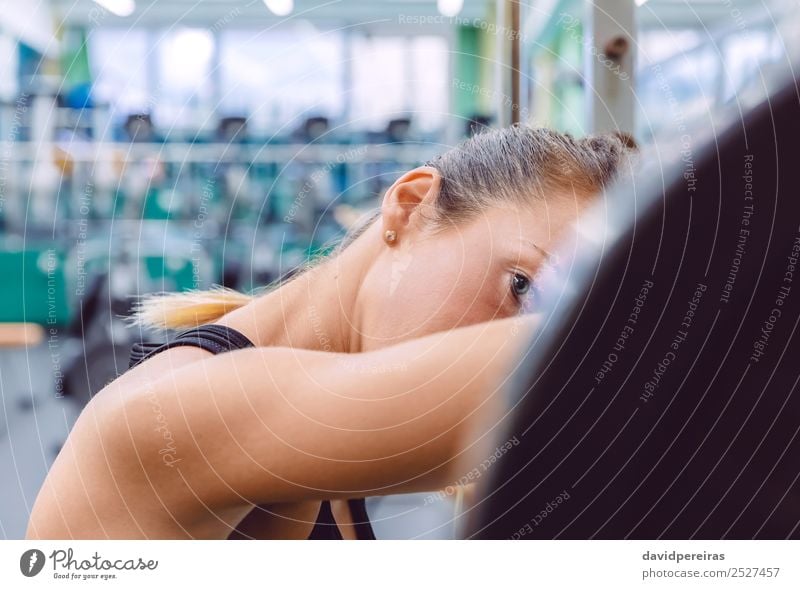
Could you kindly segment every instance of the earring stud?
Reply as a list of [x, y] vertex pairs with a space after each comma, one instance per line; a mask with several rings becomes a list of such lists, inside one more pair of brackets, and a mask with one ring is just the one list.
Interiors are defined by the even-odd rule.
[[389, 243], [392, 243], [396, 241], [397, 235], [396, 231], [392, 230], [387, 230], [384, 235], [385, 241]]

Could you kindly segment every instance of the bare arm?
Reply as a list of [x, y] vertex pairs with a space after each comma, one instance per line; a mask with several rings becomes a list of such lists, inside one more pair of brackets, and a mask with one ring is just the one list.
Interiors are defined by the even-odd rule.
[[[256, 348], [205, 358], [168, 372], [152, 381], [108, 388], [85, 410], [50, 475], [32, 516], [31, 530], [43, 537], [86, 534], [92, 537], [132, 537], [137, 527], [145, 537], [209, 536], [236, 525], [253, 505], [342, 497], [398, 493], [441, 488], [457, 478], [459, 457], [469, 462], [470, 432], [486, 431], [479, 422], [493, 419], [497, 394], [520, 350], [533, 334], [534, 317], [489, 322], [438, 334], [375, 352], [347, 355], [278, 348]], [[75, 517], [85, 523], [76, 534]]]

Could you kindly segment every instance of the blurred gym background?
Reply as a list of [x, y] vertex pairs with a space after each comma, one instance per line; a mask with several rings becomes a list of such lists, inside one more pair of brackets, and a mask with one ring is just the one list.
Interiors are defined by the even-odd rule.
[[[91, 395], [126, 367], [133, 332], [122, 320], [136, 294], [223, 285], [244, 290], [266, 285], [309, 258], [324, 255], [354, 221], [373, 206], [397, 176], [481, 128], [521, 121], [580, 134], [617, 129], [630, 133], [643, 145], [743, 96], [785, 55], [788, 36], [775, 33], [782, 15], [793, 3], [752, 0], [539, 0], [527, 3], [505, 0], [0, 0], [0, 445], [0, 538], [22, 538], [34, 496], [78, 413]], [[452, 496], [444, 495], [369, 500], [368, 504], [378, 538], [452, 538]]]

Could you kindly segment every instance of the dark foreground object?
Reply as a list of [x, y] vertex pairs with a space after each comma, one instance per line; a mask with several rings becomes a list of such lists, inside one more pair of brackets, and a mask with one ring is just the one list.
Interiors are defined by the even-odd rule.
[[497, 436], [497, 447], [516, 439], [480, 480], [482, 498], [470, 514], [465, 537], [545, 539], [703, 539], [800, 538], [800, 335], [797, 331], [800, 314], [800, 100], [793, 80], [761, 104], [725, 121], [704, 139], [686, 134], [669, 150], [676, 161], [652, 167], [609, 195], [598, 233], [579, 235], [576, 258], [549, 281], [546, 325], [517, 371], [509, 402], [514, 408]]

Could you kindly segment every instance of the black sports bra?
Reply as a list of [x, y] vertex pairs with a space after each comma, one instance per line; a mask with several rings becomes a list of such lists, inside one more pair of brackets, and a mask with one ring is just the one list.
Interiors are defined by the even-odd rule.
[[[191, 346], [198, 347], [215, 354], [233, 350], [254, 347], [253, 343], [245, 336], [236, 330], [222, 325], [210, 324], [183, 331], [170, 341], [163, 343], [134, 343], [130, 357], [129, 368], [133, 367], [161, 351], [178, 346]], [[332, 513], [330, 502], [326, 500], [321, 503], [321, 507], [314, 527], [308, 539], [342, 540], [343, 538]], [[347, 500], [357, 538], [361, 540], [374, 540], [375, 536], [369, 520], [364, 498]]]

